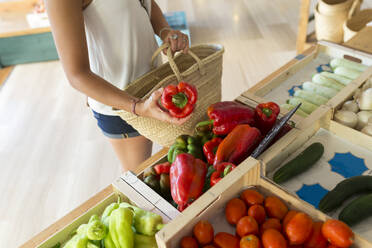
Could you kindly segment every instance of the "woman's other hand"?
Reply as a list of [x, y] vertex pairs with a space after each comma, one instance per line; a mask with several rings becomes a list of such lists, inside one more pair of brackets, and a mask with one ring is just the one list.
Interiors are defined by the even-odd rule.
[[151, 95], [147, 100], [138, 102], [136, 106], [135, 112], [140, 116], [148, 117], [156, 119], [174, 124], [179, 125], [181, 125], [187, 121], [191, 116], [191, 115], [185, 118], [180, 119], [173, 117], [169, 114], [169, 112], [162, 110], [159, 105], [159, 101], [161, 97], [164, 88], [160, 88], [151, 94]]
[[[187, 54], [189, 47], [189, 39], [187, 35], [177, 30], [170, 29], [172, 30], [165, 30], [167, 31], [164, 35], [163, 43], [169, 43], [171, 47], [171, 50], [173, 54], [178, 51], [182, 51], [186, 54]], [[165, 55], [166, 53], [166, 49], [164, 49], [163, 51]]]

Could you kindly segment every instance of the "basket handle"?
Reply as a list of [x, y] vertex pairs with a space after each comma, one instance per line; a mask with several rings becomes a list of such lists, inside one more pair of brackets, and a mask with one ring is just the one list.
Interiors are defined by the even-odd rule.
[[[161, 52], [163, 49], [167, 49], [167, 55], [170, 66], [172, 70], [176, 76], [178, 82], [182, 81], [182, 77], [177, 65], [176, 64], [172, 55], [171, 49], [169, 43], [163, 43], [154, 53], [151, 59], [151, 68], [154, 68], [154, 62], [156, 58]], [[198, 64], [198, 68], [201, 74], [205, 75], [206, 72], [204, 62], [194, 53], [190, 50], [189, 50], [187, 54], [191, 56], [196, 62]]]
[[356, 10], [358, 5], [360, 2], [360, 0], [354, 0], [352, 5], [348, 13], [348, 19], [352, 19], [351, 18], [354, 14]]

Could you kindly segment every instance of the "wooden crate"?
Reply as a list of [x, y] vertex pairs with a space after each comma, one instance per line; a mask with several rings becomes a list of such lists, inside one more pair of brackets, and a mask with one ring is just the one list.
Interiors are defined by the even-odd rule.
[[[253, 94], [266, 100], [277, 102], [279, 104], [283, 104], [293, 93], [295, 89], [301, 86], [304, 81], [311, 81], [313, 74], [318, 73], [317, 68], [321, 65], [328, 64], [332, 58], [347, 58], [360, 61], [364, 64], [371, 66], [372, 64], [372, 55], [329, 42], [319, 42], [319, 44], [307, 50], [303, 53], [298, 55], [288, 63], [259, 82], [247, 91], [241, 94], [249, 97], [249, 94]], [[345, 87], [334, 97], [329, 101], [327, 105], [334, 107], [337, 102], [348, 97], [353, 92], [362, 85], [365, 80], [372, 75], [372, 69], [369, 69], [352, 82]]]
[[30, 247], [49, 248], [53, 246], [59, 242], [62, 244], [70, 239], [72, 234], [80, 225], [88, 222], [90, 217], [94, 214], [101, 215], [106, 207], [110, 204], [118, 201], [118, 197], [120, 197], [121, 201], [129, 202], [145, 210], [153, 212], [158, 214], [163, 217], [164, 223], [167, 223], [171, 220], [153, 205], [143, 196], [137, 193], [130, 185], [125, 182], [120, 178], [112, 183], [112, 190], [100, 195], [96, 200], [95, 204], [84, 211], [80, 215], [66, 223], [56, 232], [41, 243], [36, 246], [28, 246], [26, 243], [23, 247]]
[[[174, 206], [169, 203], [157, 193], [144, 183], [143, 182], [143, 173], [146, 168], [142, 167], [144, 170], [137, 175], [138, 179], [134, 179], [132, 176], [133, 174], [129, 172], [121, 176], [124, 180], [134, 188], [135, 188], [138, 193], [145, 196], [152, 204], [156, 205], [159, 210], [160, 210], [171, 219], [175, 219], [180, 213]], [[260, 103], [264, 101], [260, 98], [253, 95], [249, 98], [246, 96], [241, 96], [236, 99], [236, 101], [244, 104], [253, 108]], [[157, 156], [156, 159], [153, 159], [151, 164], [149, 164], [149, 167], [155, 166], [156, 164], [163, 163], [167, 161], [167, 154], [165, 153], [161, 156]], [[296, 116], [293, 116], [290, 120], [297, 126], [303, 119]], [[227, 175], [223, 180], [232, 180], [231, 176]], [[259, 158], [262, 156], [267, 156], [267, 151], [265, 151]], [[272, 145], [275, 146], [278, 141]], [[299, 130], [295, 127], [294, 130]], [[286, 135], [279, 140], [279, 141], [285, 137]], [[205, 196], [209, 191], [204, 194]]]
[[[232, 180], [225, 180], [212, 188], [207, 195], [203, 195], [201, 201], [196, 202], [185, 210], [178, 218], [167, 225], [155, 235], [160, 248], [169, 247], [179, 247], [180, 240], [185, 236], [191, 235], [193, 226], [200, 220], [207, 220], [212, 223], [216, 233], [223, 231], [235, 234], [235, 229], [226, 222], [224, 212], [224, 208], [227, 202], [231, 199], [238, 196], [244, 189], [253, 187], [262, 193], [266, 196], [271, 195], [275, 195], [281, 198], [289, 208], [305, 212], [311, 216], [313, 220], [324, 221], [330, 217], [317, 210], [307, 203], [301, 200], [289, 193], [277, 187], [264, 178], [260, 176], [260, 162], [250, 157], [242, 163], [238, 168], [231, 172]], [[372, 244], [357, 234], [356, 233], [354, 247], [366, 248], [371, 246]]]
[[[316, 119], [308, 119], [301, 124], [301, 131], [295, 130], [291, 131], [286, 137], [286, 139], [280, 140], [277, 146], [270, 148], [267, 152], [266, 156], [262, 158], [263, 162], [263, 176], [273, 183], [272, 179], [275, 172], [284, 164], [296, 156], [314, 142], [319, 142], [323, 144], [324, 148], [324, 154], [316, 164], [307, 171], [280, 185], [275, 184], [293, 195], [302, 199], [310, 203], [316, 208], [321, 198], [338, 183], [346, 178], [359, 175], [372, 175], [372, 138], [356, 130], [344, 126], [332, 120], [332, 109], [328, 106], [323, 106], [317, 111], [320, 118]], [[353, 226], [354, 233], [355, 232], [372, 242], [372, 218]], [[349, 200], [335, 211], [330, 213], [330, 216], [337, 218], [340, 211], [351, 200]]]

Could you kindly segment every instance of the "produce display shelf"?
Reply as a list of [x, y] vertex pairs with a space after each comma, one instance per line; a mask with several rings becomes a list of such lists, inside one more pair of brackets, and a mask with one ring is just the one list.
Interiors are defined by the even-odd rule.
[[[342, 125], [332, 120], [332, 112], [330, 107], [322, 106], [317, 112], [320, 118], [314, 119], [309, 119], [302, 124], [301, 131], [294, 130], [289, 133], [286, 139], [280, 141], [281, 143], [276, 146], [268, 150], [270, 156], [263, 158], [263, 176], [272, 183], [311, 204], [315, 207], [318, 207], [319, 202], [327, 192], [331, 190], [341, 181], [354, 176], [365, 175], [372, 175], [372, 138], [362, 133]], [[308, 170], [280, 184], [275, 184], [273, 180], [274, 173], [286, 163], [294, 158], [309, 146], [317, 141], [324, 146], [324, 152], [320, 159]], [[369, 218], [351, 227], [353, 231], [372, 243], [372, 218]], [[334, 211], [328, 213], [331, 217], [337, 219], [341, 210], [356, 197], [352, 197], [345, 202]]]
[[[260, 162], [252, 158], [247, 158], [238, 168], [231, 172], [231, 180], [226, 180], [214, 186], [207, 194], [202, 196], [203, 200], [196, 203], [188, 207], [177, 219], [166, 226], [156, 234], [159, 247], [178, 247], [181, 239], [185, 236], [191, 235], [193, 226], [201, 220], [209, 220], [215, 229], [215, 233], [223, 231], [235, 234], [234, 229], [225, 219], [224, 208], [227, 202], [231, 199], [238, 196], [244, 189], [251, 188], [255, 188], [265, 196], [274, 195], [282, 199], [289, 209], [297, 210], [307, 213], [315, 221], [324, 221], [330, 217], [317, 210], [313, 206], [271, 183], [265, 178], [261, 176], [261, 167]], [[363, 248], [371, 247], [372, 243], [369, 242], [362, 237], [356, 234], [354, 243], [352, 247], [358, 247]]]
[[[151, 203], [155, 205], [164, 213], [172, 219], [174, 219], [181, 214], [174, 206], [169, 203], [161, 196], [143, 182], [144, 176], [144, 170], [137, 175], [138, 180], [133, 180], [132, 173], [130, 172], [126, 173], [121, 176], [124, 180], [134, 188], [135, 188], [138, 193], [145, 196]], [[249, 98], [240, 96], [236, 100], [236, 101], [244, 104], [253, 108], [258, 104], [263, 102], [263, 99], [257, 97]], [[167, 154], [164, 154], [164, 156], [160, 158], [159, 156], [157, 160], [153, 160], [153, 164], [148, 166], [154, 166], [157, 164], [167, 162]], [[297, 126], [303, 119], [296, 117], [298, 116], [293, 116], [290, 120]], [[221, 180], [231, 180], [232, 178], [229, 174]], [[285, 135], [275, 143], [271, 147], [276, 146], [277, 142], [286, 137]], [[259, 158], [266, 156], [267, 152], [266, 150]], [[200, 197], [195, 202], [202, 201]], [[298, 130], [296, 126], [293, 130]], [[208, 190], [207, 192], [203, 194], [208, 194]]]
[[[223, 219], [215, 217], [220, 214], [226, 202], [247, 187], [255, 187], [265, 195], [274, 194], [280, 197], [291, 208], [300, 210], [307, 213], [315, 220], [323, 220], [333, 217], [337, 218], [337, 213], [324, 214], [296, 194], [296, 189], [292, 188], [286, 184], [278, 185], [272, 181], [272, 175], [274, 171], [289, 159], [303, 150], [305, 146], [314, 140], [320, 141], [324, 144], [325, 152], [319, 163], [324, 165], [330, 159], [332, 152], [345, 153], [350, 152], [364, 160], [367, 169], [360, 173], [369, 174], [372, 168], [372, 138], [356, 130], [347, 127], [333, 121], [334, 113], [342, 104], [352, 96], [354, 91], [362, 85], [372, 74], [372, 68], [369, 68], [356, 79], [344, 88], [326, 104], [319, 107], [306, 118], [295, 115], [291, 119], [297, 126], [280, 139], [263, 153], [258, 159], [248, 158], [212, 188], [202, 195], [192, 204], [181, 213], [142, 181], [143, 177], [143, 171], [147, 168], [166, 161], [168, 148], [163, 149], [143, 163], [131, 174], [124, 174], [108, 188], [94, 196], [81, 206], [20, 247], [50, 247], [57, 241], [64, 241], [75, 227], [86, 221], [92, 213], [100, 213], [107, 204], [114, 201], [118, 194], [127, 195], [134, 203], [146, 209], [156, 211], [163, 216], [168, 223], [156, 236], [159, 247], [177, 247], [181, 238], [189, 234], [194, 224], [200, 219], [209, 219], [218, 226], [216, 231], [232, 231], [231, 227], [227, 227]], [[277, 101], [281, 104], [288, 96], [288, 86], [293, 87], [290, 82], [298, 84], [297, 79], [304, 77], [304, 81], [311, 79], [315, 64], [319, 65], [319, 61], [313, 61], [318, 58], [325, 62], [331, 57], [342, 57], [346, 55], [360, 59], [365, 65], [372, 65], [372, 56], [337, 45], [327, 43], [323, 43], [306, 51], [302, 55], [291, 61], [281, 68], [244, 93], [235, 100], [246, 105], [253, 107], [260, 103], [270, 101]], [[372, 222], [369, 218], [361, 224], [353, 227], [356, 237], [355, 244], [351, 247], [372, 247], [370, 229]], [[329, 190], [342, 180], [341, 176], [336, 175], [323, 186], [324, 190]], [[296, 185], [307, 182], [299, 177]], [[120, 183], [129, 186], [125, 189], [116, 185]], [[281, 116], [287, 112], [282, 109]], [[137, 197], [143, 200], [136, 202]], [[316, 170], [317, 164], [311, 170]]]
[[[243, 96], [253, 94], [266, 100], [276, 102], [279, 104], [283, 104], [294, 94], [295, 90], [300, 89], [305, 81], [311, 81], [313, 75], [329, 68], [330, 61], [334, 58], [344, 58], [355, 61], [360, 62], [365, 65], [370, 66], [372, 65], [372, 55], [367, 53], [362, 52], [333, 43], [322, 41], [300, 54], [283, 66], [262, 80], [241, 95]], [[337, 95], [330, 99], [327, 104], [333, 108], [339, 104], [340, 100], [347, 98], [358, 88], [362, 85], [365, 80], [372, 75], [372, 70], [367, 70], [345, 87], [340, 90]]]

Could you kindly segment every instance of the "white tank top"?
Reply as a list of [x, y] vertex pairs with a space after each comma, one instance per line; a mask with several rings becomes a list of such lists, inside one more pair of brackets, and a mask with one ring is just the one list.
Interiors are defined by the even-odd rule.
[[[158, 46], [155, 39], [153, 29], [150, 21], [151, 7], [151, 0], [144, 0], [144, 8], [141, 4], [139, 0], [93, 0], [91, 4], [83, 11], [90, 64], [91, 71], [103, 78], [120, 89], [122, 89], [137, 78], [150, 70], [151, 66], [151, 58]], [[88, 98], [89, 106], [95, 111], [102, 114], [111, 115], [115, 115], [111, 107], [103, 104], [91, 98]]]

